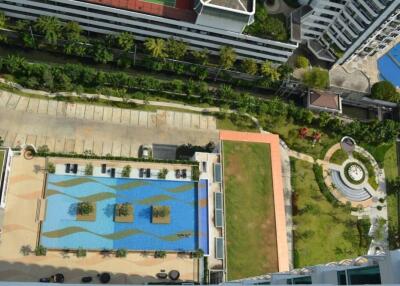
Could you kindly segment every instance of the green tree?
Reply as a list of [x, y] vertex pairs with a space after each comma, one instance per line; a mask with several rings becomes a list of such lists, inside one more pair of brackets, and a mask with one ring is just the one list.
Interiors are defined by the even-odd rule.
[[269, 15], [266, 20], [265, 25], [265, 27], [266, 35], [278, 41], [286, 41], [288, 38], [287, 31], [285, 26], [285, 22], [280, 18]]
[[36, 256], [46, 256], [47, 250], [47, 248], [43, 247], [45, 246], [39, 245], [35, 248], [34, 252]]
[[47, 172], [53, 174], [55, 173], [55, 167], [54, 163], [50, 162], [48, 162], [47, 167]]
[[248, 74], [253, 75], [257, 74], [258, 70], [258, 66], [256, 61], [253, 59], [246, 58], [246, 59], [242, 61], [242, 66], [241, 64], [242, 70], [242, 71]]
[[271, 62], [267, 61], [266, 61], [262, 64], [261, 69], [261, 74], [266, 78], [271, 80], [272, 81], [276, 81], [280, 79], [280, 75], [277, 70], [277, 69], [272, 66]]
[[307, 87], [314, 88], [318, 88], [323, 89], [329, 87], [329, 74], [327, 70], [317, 67], [315, 68], [310, 69], [312, 70], [306, 71], [303, 75], [303, 82]]
[[45, 42], [45, 43], [50, 45], [53, 46], [57, 45], [59, 39], [62, 31], [62, 24], [59, 19], [53, 16], [40, 16], [36, 21], [34, 27], [36, 31], [44, 36]]
[[236, 54], [233, 48], [232, 47], [224, 46], [220, 49], [219, 55], [220, 59], [220, 64], [224, 69], [228, 69], [232, 68], [236, 60]]
[[123, 203], [118, 205], [117, 214], [119, 216], [127, 216], [129, 215], [130, 205], [129, 203]]
[[157, 38], [157, 39], [152, 38], [148, 38], [145, 42], [144, 44], [147, 51], [148, 52], [149, 52], [152, 57], [163, 59], [167, 56], [166, 48], [166, 44], [164, 40], [162, 39]]
[[86, 176], [90, 176], [93, 175], [93, 165], [91, 163], [87, 163], [89, 164], [86, 164], [84, 173], [85, 173]]
[[31, 32], [31, 27], [32, 23], [30, 21], [26, 20], [18, 20], [15, 24], [15, 30], [19, 32], [18, 33], [21, 39], [24, 46], [30, 48], [34, 48], [35, 46], [35, 40]]
[[81, 215], [88, 215], [94, 211], [94, 209], [93, 205], [89, 202], [79, 202], [77, 206], [77, 213]]
[[191, 52], [192, 56], [195, 58], [196, 62], [202, 65], [206, 65], [208, 63], [209, 57], [209, 53], [208, 49], [205, 48], [199, 51], [195, 50]]
[[172, 59], [179, 60], [183, 58], [186, 55], [188, 46], [187, 45], [186, 43], [180, 40], [177, 40], [173, 38], [169, 38], [166, 43], [166, 48], [168, 56], [172, 58]]
[[127, 255], [127, 250], [122, 248], [121, 249], [117, 249], [115, 256], [120, 258], [128, 256]]
[[11, 72], [9, 73], [13, 74], [20, 72], [26, 65], [26, 59], [17, 55], [9, 54], [11, 55], [7, 55], [3, 60], [3, 66], [4, 66], [6, 71]]
[[123, 33], [119, 33], [116, 37], [116, 42], [117, 46], [125, 52], [129, 52], [133, 49], [134, 45], [134, 37], [131, 33], [127, 32], [121, 32]]
[[122, 177], [130, 177], [131, 170], [131, 166], [129, 165], [127, 165], [123, 167], [121, 174]]
[[309, 65], [310, 64], [308, 59], [306, 57], [302, 56], [298, 56], [296, 59], [296, 60], [295, 64], [296, 68], [307, 68]]
[[397, 92], [395, 87], [391, 82], [387, 81], [379, 81], [381, 82], [374, 83], [371, 89], [371, 97], [377, 99], [385, 100], [387, 101], [400, 102], [400, 94]]
[[85, 44], [87, 40], [80, 34], [82, 34], [82, 30], [80, 26], [77, 22], [70, 21], [64, 26], [63, 31], [64, 36], [67, 42], [65, 43], [64, 48], [64, 52], [69, 55], [71, 55], [84, 56], [86, 51], [86, 46]]
[[100, 43], [98, 43], [94, 45], [92, 49], [92, 53], [94, 61], [100, 63], [105, 64], [112, 61], [114, 57], [113, 58], [113, 53], [104, 45]]
[[[7, 19], [4, 13], [5, 12], [0, 11], [0, 29], [4, 29], [5, 28], [7, 23]], [[1, 31], [0, 33], [0, 42], [7, 42], [8, 38], [7, 40], [7, 35], [2, 33]]]

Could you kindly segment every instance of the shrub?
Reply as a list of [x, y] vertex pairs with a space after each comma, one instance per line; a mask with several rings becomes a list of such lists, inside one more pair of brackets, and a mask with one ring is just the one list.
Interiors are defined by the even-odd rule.
[[39, 245], [35, 248], [34, 252], [36, 256], [46, 256], [47, 252], [47, 248], [43, 247], [45, 246]]
[[380, 203], [384, 203], [385, 199], [383, 198], [379, 198], [379, 201]]
[[89, 164], [86, 164], [85, 169], [85, 175], [89, 176], [93, 175], [93, 165], [91, 163], [87, 163]]
[[327, 70], [320, 68], [313, 68], [310, 70], [305, 72], [303, 76], [303, 82], [307, 87], [324, 89], [328, 87], [329, 85], [329, 74]]
[[37, 149], [37, 152], [40, 153], [45, 153], [49, 152], [49, 149], [47, 145], [41, 145], [43, 146], [39, 146]]
[[55, 173], [55, 167], [54, 163], [50, 162], [48, 162], [47, 165], [47, 172], [53, 174]]
[[127, 250], [122, 248], [120, 250], [119, 248], [116, 252], [116, 257], [123, 258], [121, 257], [126, 257], [127, 255]]
[[298, 56], [296, 59], [295, 66], [298, 68], [307, 68], [309, 65], [310, 64], [309, 61], [306, 57], [302, 56]]
[[86, 257], [87, 253], [87, 252], [86, 250], [82, 248], [78, 248], [76, 252], [76, 256], [79, 257]]
[[166, 252], [161, 250], [159, 251], [155, 251], [154, 257], [157, 258], [165, 258], [166, 256]]
[[192, 177], [193, 182], [194, 181], [198, 181], [199, 179], [200, 173], [199, 166], [195, 165], [197, 166], [192, 166], [192, 175], [191, 173]]
[[170, 208], [166, 206], [161, 206], [157, 207], [153, 207], [152, 210], [152, 215], [155, 217], [165, 217], [169, 215], [170, 213]]
[[384, 100], [396, 102], [400, 102], [400, 94], [398, 93], [397, 92], [395, 87], [391, 82], [387, 81], [381, 81], [374, 84], [373, 85], [371, 89], [371, 96], [372, 98]]
[[123, 167], [121, 174], [122, 177], [130, 177], [131, 170], [131, 166], [129, 165], [127, 165]]
[[161, 179], [165, 179], [168, 173], [168, 169], [164, 168], [160, 170], [158, 174], [158, 178]]
[[197, 249], [196, 251], [192, 252], [191, 253], [192, 258], [202, 258], [204, 255], [204, 251], [201, 249]]
[[80, 202], [79, 204], [78, 202], [77, 210], [78, 214], [83, 215], [88, 215], [94, 211], [94, 209], [93, 205], [89, 202]]
[[117, 211], [117, 215], [120, 216], [128, 216], [129, 214], [129, 205], [130, 207], [129, 203], [123, 203], [119, 205], [118, 206]]

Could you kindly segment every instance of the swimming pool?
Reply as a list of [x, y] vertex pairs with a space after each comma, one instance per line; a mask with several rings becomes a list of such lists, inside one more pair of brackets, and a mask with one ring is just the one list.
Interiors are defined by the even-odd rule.
[[[40, 243], [50, 249], [75, 249], [81, 247], [85, 249], [115, 249], [124, 248], [128, 250], [139, 250], [191, 251], [201, 248], [207, 253], [208, 249], [208, 217], [204, 217], [204, 210], [208, 208], [204, 193], [207, 189], [199, 191], [198, 185], [207, 185], [207, 181], [203, 182], [197, 182], [116, 178], [109, 178], [86, 176], [70, 176], [49, 174], [45, 196], [46, 200], [46, 214], [41, 229]], [[134, 206], [134, 221], [127, 223], [119, 223], [114, 221], [114, 210], [115, 204], [128, 202]], [[77, 221], [76, 216], [76, 207], [78, 203], [84, 201], [89, 201], [96, 205], [96, 221]], [[171, 220], [170, 224], [151, 224], [151, 205], [169, 206]], [[203, 226], [199, 232], [199, 225]], [[207, 224], [206, 229], [203, 224]]]
[[393, 85], [399, 88], [400, 88], [400, 75], [399, 77], [400, 71], [400, 43], [394, 47], [387, 53], [378, 60], [378, 67], [380, 74], [381, 79], [384, 80], [390, 81]]

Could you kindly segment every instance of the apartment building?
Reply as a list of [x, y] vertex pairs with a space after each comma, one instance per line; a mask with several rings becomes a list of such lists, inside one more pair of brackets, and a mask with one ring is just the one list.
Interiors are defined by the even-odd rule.
[[307, 41], [308, 48], [320, 59], [341, 64], [351, 60], [358, 56], [366, 56], [371, 55], [383, 49], [400, 35], [400, 0], [310, 0], [306, 5], [309, 9], [302, 8], [292, 15], [292, 22], [298, 22], [298, 29], [292, 32], [292, 39], [299, 41]]
[[[163, 6], [150, 3], [143, 5], [144, 1], [128, 0], [113, 1], [109, 0], [92, 0], [88, 1], [68, 0], [0, 0], [0, 10], [4, 11], [7, 16], [16, 18], [33, 20], [42, 15], [55, 16], [64, 21], [74, 21], [79, 22], [83, 29], [88, 31], [107, 34], [125, 31], [132, 32], [137, 40], [144, 40], [149, 37], [169, 38], [174, 37], [185, 41], [193, 50], [206, 48], [213, 54], [217, 54], [222, 46], [230, 46], [234, 48], [239, 58], [252, 58], [258, 61], [268, 60], [277, 63], [285, 63], [297, 47], [297, 43], [286, 43], [245, 35], [240, 33], [244, 26], [252, 22], [252, 18], [255, 10], [255, 0], [237, 0], [238, 4], [227, 8], [232, 1], [200, 1], [193, 11], [193, 5], [188, 5], [184, 8]], [[198, 12], [197, 20], [193, 19], [197, 24], [186, 18], [196, 17]], [[181, 3], [188, 3], [192, 1], [185, 1]]]
[[369, 255], [360, 257], [353, 259], [346, 259], [339, 262], [335, 262], [296, 269], [291, 271], [274, 273], [226, 283], [224, 284], [232, 284], [236, 283], [248, 285], [282, 284], [287, 285], [297, 284], [338, 285], [383, 284], [400, 284], [400, 274], [397, 270], [400, 262], [400, 249], [383, 254]]

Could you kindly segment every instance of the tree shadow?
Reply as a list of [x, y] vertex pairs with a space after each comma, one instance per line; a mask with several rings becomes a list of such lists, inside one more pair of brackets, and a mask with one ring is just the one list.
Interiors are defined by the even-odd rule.
[[151, 219], [151, 207], [147, 207], [145, 208], [141, 210], [140, 210], [138, 215], [143, 218], [146, 219]]
[[77, 214], [78, 204], [79, 203], [72, 203], [69, 208], [68, 210], [68, 214], [72, 216], [75, 216]]
[[103, 211], [105, 215], [109, 218], [114, 216], [115, 205], [113, 204], [107, 204], [107, 206], [103, 208]]

